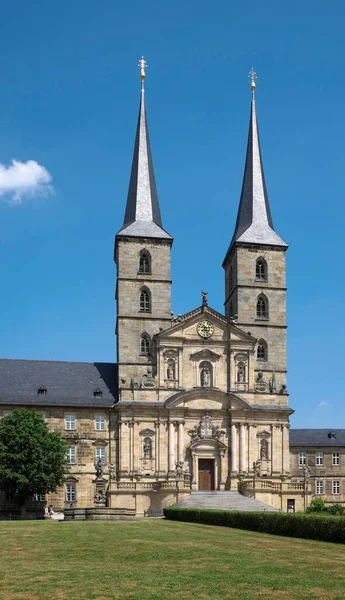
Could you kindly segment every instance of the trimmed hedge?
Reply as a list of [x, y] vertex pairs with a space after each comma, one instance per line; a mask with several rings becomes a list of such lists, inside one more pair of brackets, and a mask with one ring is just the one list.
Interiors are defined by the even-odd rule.
[[242, 529], [277, 535], [324, 541], [336, 543], [345, 543], [345, 517], [306, 514], [301, 513], [291, 514], [275, 512], [242, 512], [221, 510], [199, 509], [170, 507], [163, 510], [165, 518], [172, 520], [191, 522]]

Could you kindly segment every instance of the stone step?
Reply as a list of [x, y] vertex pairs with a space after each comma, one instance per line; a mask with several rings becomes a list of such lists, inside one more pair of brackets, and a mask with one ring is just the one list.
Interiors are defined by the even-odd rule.
[[192, 492], [189, 497], [174, 505], [183, 508], [202, 508], [230, 510], [245, 511], [278, 511], [275, 508], [261, 501], [241, 495], [238, 491], [232, 490], [234, 491], [214, 492], [204, 492], [200, 491]]

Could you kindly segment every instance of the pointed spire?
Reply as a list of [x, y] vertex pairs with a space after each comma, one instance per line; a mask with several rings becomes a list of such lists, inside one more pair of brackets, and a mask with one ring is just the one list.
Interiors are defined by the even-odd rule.
[[144, 83], [146, 75], [145, 70], [147, 66], [146, 62], [142, 56], [138, 66], [140, 67], [141, 89], [140, 103], [133, 158], [124, 223], [118, 234], [129, 236], [138, 237], [166, 238], [171, 240], [171, 236], [163, 229], [153, 167], [145, 105], [145, 94]]
[[252, 91], [251, 110], [247, 150], [245, 167], [240, 202], [234, 234], [228, 250], [228, 253], [235, 242], [239, 242], [287, 247], [287, 244], [279, 236], [274, 229], [266, 187], [261, 153], [256, 113], [255, 94], [256, 82], [255, 84], [256, 74], [253, 68], [249, 74], [250, 80], [250, 87]]

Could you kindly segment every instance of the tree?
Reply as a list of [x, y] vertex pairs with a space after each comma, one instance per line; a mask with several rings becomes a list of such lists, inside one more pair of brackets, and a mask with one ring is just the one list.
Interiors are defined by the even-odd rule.
[[17, 496], [20, 506], [25, 506], [27, 500], [32, 498], [34, 494], [45, 494], [54, 491], [63, 484], [67, 472], [66, 444], [59, 433], [49, 431], [46, 423], [42, 415], [31, 409], [27, 410], [15, 410], [9, 415], [0, 420], [0, 489], [9, 491]]

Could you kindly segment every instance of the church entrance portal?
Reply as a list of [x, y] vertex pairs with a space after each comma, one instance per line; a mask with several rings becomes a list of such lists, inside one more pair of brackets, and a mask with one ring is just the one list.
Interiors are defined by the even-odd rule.
[[214, 482], [214, 459], [204, 459], [198, 458], [198, 477], [199, 487], [198, 485], [200, 491], [211, 491], [215, 489]]

